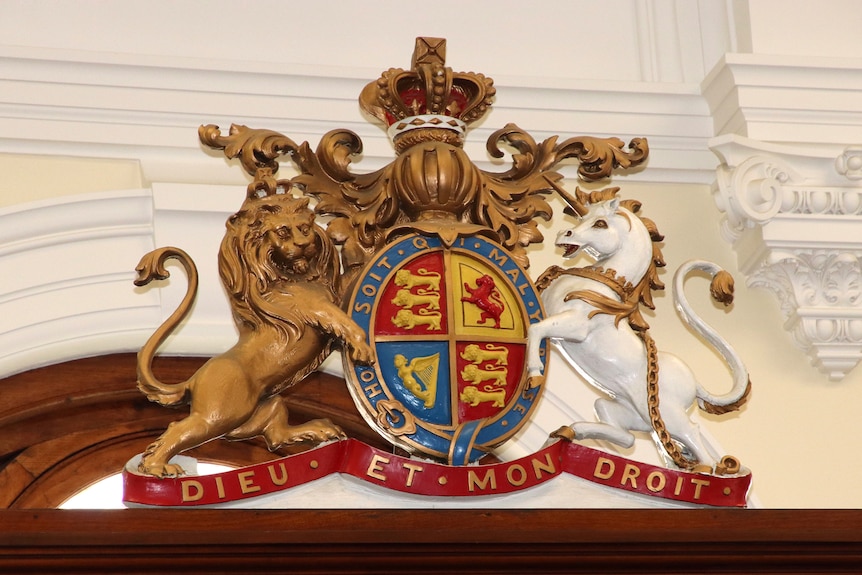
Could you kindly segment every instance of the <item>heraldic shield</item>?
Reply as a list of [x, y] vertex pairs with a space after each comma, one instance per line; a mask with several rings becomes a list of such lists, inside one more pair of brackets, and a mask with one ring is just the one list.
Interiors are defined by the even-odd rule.
[[542, 388], [528, 389], [526, 374], [526, 349], [528, 324], [544, 319], [538, 294], [528, 275], [502, 246], [482, 237], [462, 237], [446, 248], [439, 238], [413, 234], [390, 243], [365, 268], [357, 282], [349, 306], [349, 315], [365, 331], [378, 359], [375, 365], [357, 365], [345, 353], [346, 375], [354, 401], [369, 424], [392, 443], [409, 451], [445, 461], [454, 466], [473, 463], [516, 433], [529, 418]]

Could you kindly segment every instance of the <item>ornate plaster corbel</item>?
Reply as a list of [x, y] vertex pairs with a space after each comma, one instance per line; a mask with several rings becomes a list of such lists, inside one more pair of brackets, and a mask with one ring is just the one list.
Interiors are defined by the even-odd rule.
[[767, 288], [776, 294], [786, 321], [785, 326], [799, 346], [811, 356], [813, 364], [833, 381], [839, 381], [862, 360], [862, 146], [852, 146], [836, 153], [822, 150], [813, 151], [790, 146], [763, 143], [734, 135], [717, 137], [710, 146], [723, 162], [718, 169], [714, 195], [717, 206], [723, 214], [722, 234], [737, 252], [740, 268], [750, 286]]

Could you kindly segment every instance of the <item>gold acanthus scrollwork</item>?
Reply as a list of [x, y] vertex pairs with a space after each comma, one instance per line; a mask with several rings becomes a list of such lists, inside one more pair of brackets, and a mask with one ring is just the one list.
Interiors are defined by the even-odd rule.
[[[580, 163], [578, 174], [587, 181], [596, 181], [609, 177], [614, 169], [620, 167], [626, 169], [636, 167], [647, 159], [649, 152], [648, 143], [645, 138], [635, 138], [629, 143], [630, 152], [625, 150], [625, 143], [618, 138], [599, 138], [591, 136], [580, 136], [567, 139], [557, 145], [558, 136], [553, 136], [538, 144], [529, 134], [511, 123], [490, 135], [486, 147], [491, 157], [500, 158], [505, 155], [499, 146], [499, 142], [506, 142], [519, 152], [513, 156], [513, 168], [498, 176], [506, 180], [519, 180], [545, 174], [551, 176], [551, 170], [566, 158], [576, 158]], [[562, 177], [557, 174], [554, 182]]]
[[[255, 179], [249, 186], [249, 193], [275, 193], [276, 186], [288, 189], [295, 187], [317, 199], [316, 212], [333, 217], [327, 229], [334, 242], [342, 247], [342, 259], [348, 282], [385, 242], [389, 228], [410, 225], [421, 228], [421, 220], [432, 220], [437, 231], [449, 225], [457, 236], [459, 226], [467, 233], [486, 233], [501, 243], [525, 268], [529, 265], [525, 247], [543, 240], [535, 218], [550, 219], [552, 211], [543, 196], [559, 188], [556, 183], [564, 177], [553, 169], [563, 160], [574, 158], [580, 162], [579, 173], [586, 180], [595, 181], [609, 176], [614, 168], [632, 168], [644, 162], [649, 155], [646, 139], [634, 138], [627, 151], [619, 138], [574, 137], [559, 143], [556, 136], [539, 143], [512, 123], [491, 135], [487, 143], [488, 152], [495, 157], [503, 157], [502, 143], [515, 148], [510, 169], [501, 173], [492, 173], [477, 168], [461, 148], [440, 142], [417, 144], [383, 168], [367, 174], [354, 174], [349, 169], [352, 158], [362, 152], [362, 141], [350, 130], [335, 130], [324, 135], [315, 151], [306, 143], [298, 145], [289, 138], [270, 130], [260, 130], [234, 125], [225, 137], [215, 125], [200, 126], [199, 135], [204, 144], [224, 151], [227, 158], [239, 158], [244, 168]], [[279, 156], [288, 155], [299, 168], [300, 174], [288, 180], [275, 180]]]

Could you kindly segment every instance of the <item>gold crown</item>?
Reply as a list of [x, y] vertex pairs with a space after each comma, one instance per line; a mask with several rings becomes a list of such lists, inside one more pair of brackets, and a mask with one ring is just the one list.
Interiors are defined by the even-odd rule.
[[453, 72], [451, 68], [445, 66], [446, 39], [417, 37], [410, 71], [394, 68], [385, 71], [377, 81], [369, 83], [362, 91], [359, 100], [361, 108], [389, 126], [389, 134], [398, 153], [417, 143], [430, 140], [441, 141], [458, 146], [462, 145], [467, 125], [481, 118], [491, 105], [496, 91], [492, 79], [477, 73]]

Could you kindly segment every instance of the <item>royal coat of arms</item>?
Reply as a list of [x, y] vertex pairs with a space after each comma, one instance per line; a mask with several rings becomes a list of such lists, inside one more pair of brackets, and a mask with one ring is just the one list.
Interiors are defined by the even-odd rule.
[[[185, 300], [143, 347], [138, 358], [138, 387], [153, 401], [166, 405], [190, 405], [190, 415], [174, 423], [126, 468], [126, 500], [132, 503], [179, 505], [211, 503], [269, 493], [339, 472], [393, 489], [427, 495], [473, 495], [523, 490], [565, 472], [594, 482], [642, 494], [713, 505], [744, 505], [751, 475], [732, 457], [719, 458], [705, 447], [685, 414], [695, 400], [715, 414], [736, 409], [748, 395], [747, 374], [734, 350], [691, 314], [685, 319], [705, 334], [732, 367], [734, 388], [718, 397], [703, 391], [678, 357], [658, 353], [639, 308], [652, 305], [652, 290], [662, 288], [655, 269], [663, 264], [656, 225], [639, 215], [640, 203], [616, 198], [617, 189], [568, 193], [554, 167], [568, 159], [579, 162], [579, 177], [594, 182], [647, 160], [647, 141], [584, 136], [538, 142], [512, 123], [493, 133], [486, 144], [491, 156], [503, 157], [502, 145], [515, 150], [509, 170], [495, 174], [478, 168], [462, 149], [467, 129], [490, 109], [495, 93], [492, 80], [478, 73], [456, 73], [445, 65], [445, 40], [419, 37], [410, 70], [389, 69], [360, 93], [360, 107], [387, 127], [397, 159], [372, 174], [351, 171], [350, 161], [363, 150], [358, 135], [343, 129], [326, 133], [315, 150], [276, 132], [233, 125], [226, 136], [214, 125], [200, 127], [201, 142], [239, 160], [253, 179], [240, 210], [229, 219], [219, 254], [219, 270], [240, 336], [236, 346], [209, 361], [188, 381], [170, 385], [155, 378], [151, 365], [156, 350], [192, 307], [197, 279], [194, 262], [178, 248], [160, 248], [142, 258], [138, 285], [168, 276], [164, 261], [175, 257], [186, 267], [190, 282]], [[608, 395], [595, 404], [600, 421], [566, 424], [543, 449], [520, 461], [499, 463], [481, 460], [528, 423], [546, 383], [548, 341], [557, 347], [585, 381]], [[330, 353], [342, 350], [346, 385], [367, 424], [408, 455], [384, 453], [345, 438], [337, 422], [321, 419], [292, 425], [282, 392], [313, 372]], [[322, 446], [277, 462], [213, 478], [189, 477], [175, 456], [212, 438], [244, 439], [262, 435], [272, 450], [295, 442]], [[527, 247], [544, 241], [536, 221], [553, 215], [545, 195], [560, 193], [579, 223], [556, 239], [566, 258], [583, 253], [595, 260], [593, 266], [548, 269], [534, 285], [530, 277]], [[598, 438], [627, 447], [640, 432], [652, 434], [669, 467], [650, 466], [578, 444], [579, 439]], [[732, 290], [723, 272], [704, 263], [686, 266], [713, 274], [716, 298], [726, 301]], [[291, 157], [300, 175], [277, 179], [279, 157]], [[683, 298], [677, 307], [690, 310]]]
[[370, 424], [397, 445], [455, 464], [473, 463], [516, 432], [527, 419], [540, 391], [527, 389], [525, 363], [528, 324], [543, 319], [539, 297], [528, 276], [501, 245], [478, 236], [460, 238], [446, 248], [440, 239], [411, 234], [387, 245], [364, 271], [347, 310], [373, 343], [377, 360], [373, 366], [356, 365], [347, 357], [349, 383], [354, 396]]

